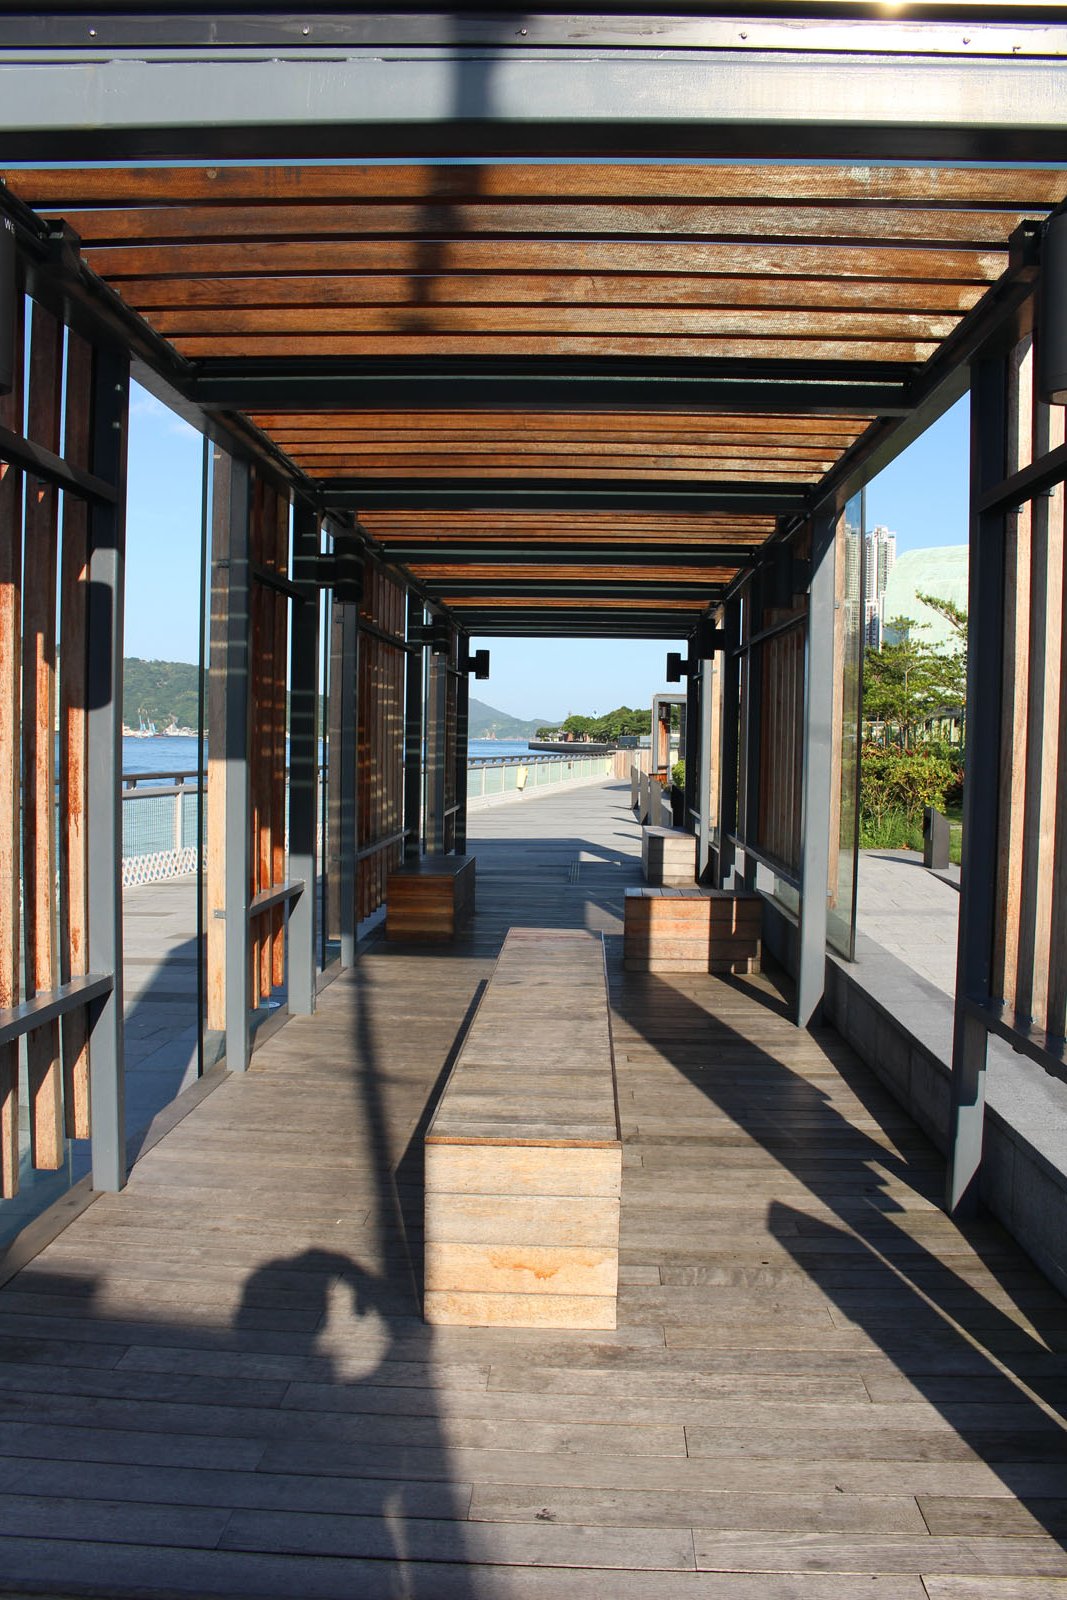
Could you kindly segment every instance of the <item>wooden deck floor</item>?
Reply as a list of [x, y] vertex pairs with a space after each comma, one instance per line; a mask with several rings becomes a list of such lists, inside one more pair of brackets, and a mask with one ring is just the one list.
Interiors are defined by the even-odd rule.
[[[621, 886], [637, 877], [637, 837], [620, 787], [536, 800], [476, 817], [480, 908], [472, 934], [451, 951], [378, 945], [324, 995], [316, 1018], [294, 1021], [260, 1051], [248, 1076], [226, 1081], [138, 1164], [126, 1193], [98, 1201], [0, 1295], [0, 1590], [62, 1594], [292, 1597], [296, 1600], [604, 1600], [1046, 1600], [1067, 1594], [1066, 1322], [1063, 1303], [994, 1225], [959, 1230], [937, 1208], [941, 1169], [929, 1147], [836, 1037], [797, 1034], [769, 981], [624, 976], [617, 957]], [[420, 1130], [505, 927], [511, 924], [602, 927], [612, 935], [615, 1039], [626, 1150], [619, 1330], [611, 1335], [427, 1328], [419, 1317]]]

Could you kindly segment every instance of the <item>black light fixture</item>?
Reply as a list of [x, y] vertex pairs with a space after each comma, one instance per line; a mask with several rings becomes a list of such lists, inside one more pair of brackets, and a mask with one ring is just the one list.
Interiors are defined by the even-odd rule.
[[486, 649], [480, 649], [467, 657], [467, 671], [473, 675], [477, 680], [487, 680], [490, 676], [490, 652]]
[[13, 224], [6, 218], [0, 216], [0, 395], [9, 394], [12, 390], [14, 375], [16, 305], [16, 238]]
[[335, 601], [342, 603], [360, 604], [363, 598], [364, 586], [364, 563], [362, 550], [357, 541], [340, 534], [334, 536], [333, 552], [319, 557], [317, 579], [319, 586], [332, 588]]
[[1039, 315], [1038, 320], [1038, 388], [1041, 399], [1050, 404], [1067, 405], [1067, 211], [1059, 211], [1048, 219], [1042, 238]]
[[441, 615], [433, 615], [431, 623], [429, 642], [432, 654], [437, 655], [450, 655], [452, 642], [452, 630], [448, 617]]
[[669, 652], [667, 656], [666, 679], [667, 683], [680, 683], [688, 673], [688, 664], [686, 659], [680, 652]]

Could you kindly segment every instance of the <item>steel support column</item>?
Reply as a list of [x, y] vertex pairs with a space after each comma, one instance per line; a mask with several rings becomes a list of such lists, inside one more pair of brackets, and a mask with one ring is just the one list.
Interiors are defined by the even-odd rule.
[[454, 830], [454, 850], [457, 855], [466, 853], [467, 827], [468, 756], [470, 680], [466, 664], [467, 641], [461, 637], [459, 646], [460, 656], [460, 668], [457, 680], [456, 733], [454, 777], [454, 791], [456, 808]]
[[1004, 479], [1006, 471], [1007, 413], [1007, 363], [999, 357], [978, 361], [972, 369], [971, 428], [971, 512], [968, 615], [967, 760], [963, 813], [963, 846], [952, 1067], [949, 1166], [946, 1205], [952, 1215], [972, 1214], [977, 1206], [983, 1143], [988, 1036], [985, 1024], [966, 1009], [967, 1000], [989, 1001], [994, 933], [1001, 745], [1006, 514], [1002, 505], [987, 511], [977, 510], [984, 492]]
[[733, 880], [735, 852], [732, 836], [736, 834], [738, 822], [738, 769], [740, 734], [740, 655], [741, 599], [736, 594], [724, 606], [724, 644], [722, 670], [723, 680], [718, 772], [716, 779], [719, 790], [719, 838], [713, 878], [714, 886], [726, 889]]
[[334, 687], [340, 696], [340, 784], [339, 829], [340, 960], [343, 968], [354, 965], [357, 939], [358, 816], [358, 654], [358, 608], [354, 603], [345, 602], [340, 605], [341, 629], [340, 684]]
[[[760, 810], [762, 697], [763, 660], [761, 647], [752, 644], [747, 652], [741, 715], [743, 735], [744, 776], [742, 816], [744, 839], [757, 844], [760, 837]], [[759, 629], [763, 612], [763, 575], [758, 569], [746, 589], [744, 603], [751, 614], [745, 636], [751, 641]], [[755, 892], [758, 868], [755, 858], [746, 850], [744, 857], [743, 885], [746, 890]]]
[[225, 861], [224, 872], [226, 1065], [231, 1072], [246, 1071], [250, 1057], [250, 987], [249, 920], [251, 853], [250, 714], [251, 656], [250, 468], [243, 460], [230, 458], [227, 502], [216, 511], [225, 518], [226, 554], [214, 561], [216, 583], [225, 589], [227, 599], [224, 661], [225, 683]]
[[320, 523], [316, 512], [299, 500], [293, 511], [294, 580], [305, 589], [306, 597], [293, 603], [291, 614], [289, 837], [289, 877], [304, 882], [304, 890], [290, 906], [287, 929], [288, 1005], [291, 1013], [307, 1015], [315, 1010], [317, 933], [318, 723], [318, 691], [320, 604], [314, 581], [320, 541]]
[[92, 473], [115, 486], [114, 503], [93, 503], [89, 509], [89, 581], [87, 641], [87, 809], [88, 971], [114, 976], [114, 987], [91, 1006], [90, 1090], [92, 1126], [92, 1182], [95, 1189], [118, 1191], [126, 1182], [124, 1027], [123, 1023], [122, 824], [121, 812], [123, 637], [125, 558], [125, 516], [129, 390], [129, 354], [110, 348], [97, 348], [94, 373]]
[[703, 881], [711, 867], [711, 825], [710, 821], [712, 786], [712, 703], [714, 688], [714, 661], [708, 657], [699, 661], [699, 726], [697, 744], [697, 757], [698, 767], [695, 794], [699, 818], [697, 830], [696, 876], [699, 883]]
[[[424, 671], [424, 651], [422, 647], [408, 651], [406, 666], [404, 757], [404, 797], [405, 859], [418, 859], [422, 848], [422, 829], [423, 743], [425, 704]], [[426, 611], [420, 598], [409, 593], [407, 603], [407, 637], [409, 641], [422, 637]]]
[[695, 646], [691, 646], [686, 683], [685, 730], [683, 753], [685, 764], [683, 828], [690, 833], [697, 833], [697, 823], [693, 814], [698, 808], [699, 778], [701, 754], [700, 741], [701, 715], [701, 663], [695, 654]]
[[809, 596], [805, 679], [801, 816], [799, 942], [797, 974], [796, 1021], [803, 1028], [819, 1019], [825, 984], [827, 897], [833, 754], [835, 568], [837, 515], [831, 508], [815, 514], [812, 538], [812, 572]]

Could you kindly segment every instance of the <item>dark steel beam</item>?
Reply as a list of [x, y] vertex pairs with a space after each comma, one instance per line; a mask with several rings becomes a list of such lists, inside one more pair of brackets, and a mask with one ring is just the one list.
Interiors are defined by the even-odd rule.
[[328, 509], [362, 513], [391, 510], [495, 510], [659, 512], [729, 512], [769, 515], [801, 513], [806, 505], [805, 490], [793, 483], [775, 483], [627, 481], [559, 478], [527, 480], [516, 478], [491, 482], [481, 479], [437, 481], [426, 479], [393, 479], [324, 481], [320, 486], [323, 503]]
[[760, 546], [717, 544], [710, 537], [704, 544], [641, 544], [631, 539], [609, 543], [554, 543], [540, 539], [518, 541], [516, 535], [509, 544], [460, 539], [421, 544], [411, 543], [385, 531], [378, 537], [388, 559], [413, 567], [441, 564], [511, 566], [544, 563], [555, 566], [585, 566], [607, 563], [624, 565], [628, 568], [659, 567], [681, 563], [695, 567], [738, 567], [752, 565], [758, 558]]
[[1061, 30], [1045, 31], [1045, 56], [1011, 51], [1012, 32], [1005, 31], [991, 58], [960, 42], [947, 54], [942, 36], [917, 26], [888, 51], [873, 26], [812, 27], [800, 18], [777, 47], [753, 47], [744, 28], [727, 45], [664, 32], [657, 17], [640, 41], [597, 36], [595, 19], [573, 19], [593, 30], [579, 41], [563, 36], [552, 49], [512, 24], [506, 43], [455, 44], [463, 32], [442, 15], [445, 42], [348, 45], [311, 49], [310, 25], [302, 48], [216, 46], [214, 39], [183, 51], [153, 38], [153, 14], [146, 14], [133, 49], [97, 45], [86, 14], [86, 35], [68, 56], [12, 47], [0, 53], [0, 160], [255, 159], [452, 155], [494, 158], [530, 154], [825, 158], [931, 160], [1060, 160], [1067, 154], [1067, 83], [1057, 51]]
[[569, 581], [534, 580], [516, 581], [487, 579], [471, 580], [439, 580], [428, 586], [430, 594], [442, 600], [487, 597], [530, 599], [573, 599], [576, 605], [587, 599], [644, 599], [652, 606], [663, 600], [690, 599], [711, 603], [718, 599], [725, 585], [719, 584], [664, 580], [660, 582], [626, 579], [575, 578]]
[[659, 361], [624, 358], [563, 358], [552, 363], [518, 358], [508, 361], [437, 359], [431, 361], [321, 360], [217, 358], [198, 361], [187, 393], [207, 411], [362, 410], [438, 411], [554, 408], [565, 411], [676, 410], [690, 412], [799, 412], [816, 415], [905, 415], [909, 408], [908, 381], [919, 368], [878, 363], [797, 363], [755, 359], [745, 362], [704, 359]]

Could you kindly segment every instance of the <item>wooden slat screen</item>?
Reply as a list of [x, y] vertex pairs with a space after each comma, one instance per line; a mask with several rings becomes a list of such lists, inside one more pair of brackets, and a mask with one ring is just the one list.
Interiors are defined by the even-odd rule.
[[[793, 872], [799, 871], [804, 683], [805, 628], [801, 626], [766, 640], [762, 647], [762, 685], [760, 727], [760, 772], [759, 838], [754, 842], [764, 853]], [[772, 625], [789, 613], [766, 611], [764, 625]]]
[[[286, 786], [285, 765], [288, 611], [288, 597], [255, 577], [255, 569], [286, 578], [289, 566], [289, 499], [258, 475], [253, 480], [250, 539], [253, 574], [251, 601], [252, 657], [250, 692], [252, 837], [251, 896], [281, 885], [285, 878]], [[250, 939], [253, 996], [265, 1001], [285, 979], [284, 907], [276, 906], [251, 918]]]
[[[20, 997], [20, 778], [22, 757], [21, 714], [22, 473], [0, 460], [0, 898], [0, 1009], [16, 1006]], [[0, 1195], [7, 1197], [17, 1193], [19, 1174], [19, 1119], [18, 1042], [0, 1045]], [[22, 433], [23, 377], [20, 364], [24, 345], [23, 302], [19, 298], [13, 340], [15, 367], [11, 394], [0, 396], [0, 426]]]
[[[13, 465], [0, 461], [0, 904], [0, 1010], [52, 992], [87, 971], [86, 826], [87, 591], [88, 530], [86, 504], [74, 493], [63, 495], [42, 477], [25, 478]], [[17, 369], [11, 394], [0, 398], [0, 425], [81, 469], [88, 468], [91, 450], [93, 349], [37, 303], [19, 300], [14, 348], [20, 365], [29, 313], [29, 385]], [[90, 1137], [88, 1018], [85, 1008], [74, 1008], [62, 1020], [31, 1029], [26, 1035], [30, 1159], [34, 1167], [51, 1171], [63, 1166], [66, 1137]], [[12, 1197], [20, 1184], [18, 1045], [0, 1045], [0, 1196]]]
[[[1064, 484], [1021, 505], [1008, 519], [1004, 583], [1005, 629], [1001, 748], [997, 901], [991, 997], [1004, 1001], [1018, 1028], [1043, 1032], [1061, 1042], [1067, 1029], [1067, 907], [1067, 683], [1065, 648]], [[1007, 474], [1024, 468], [1065, 442], [1064, 409], [1041, 404], [1035, 393], [1035, 348], [1029, 335], [1016, 348], [1009, 372]]]
[[384, 903], [387, 873], [403, 860], [403, 769], [406, 653], [405, 648], [406, 590], [376, 568], [368, 565], [360, 611], [358, 702], [358, 829], [357, 915], [361, 921]]

